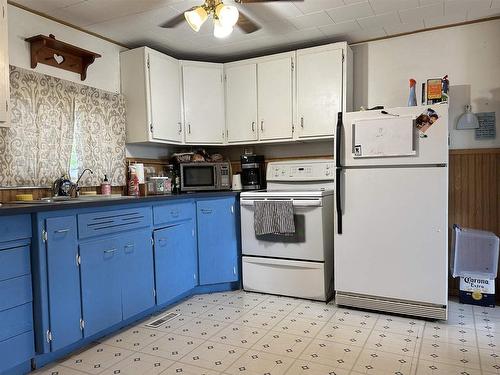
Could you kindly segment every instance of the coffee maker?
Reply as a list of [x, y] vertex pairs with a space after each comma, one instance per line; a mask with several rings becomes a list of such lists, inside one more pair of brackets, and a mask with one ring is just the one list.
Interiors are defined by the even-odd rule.
[[265, 175], [266, 173], [265, 160], [263, 155], [245, 154], [240, 156], [241, 164], [241, 178], [242, 186], [243, 190], [260, 190], [266, 188], [266, 179]]

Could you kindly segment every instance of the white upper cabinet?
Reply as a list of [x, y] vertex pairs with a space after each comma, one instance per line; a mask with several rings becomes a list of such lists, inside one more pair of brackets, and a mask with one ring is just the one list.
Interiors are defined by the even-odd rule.
[[293, 87], [294, 81], [293, 76], [294, 52], [267, 57], [257, 64], [258, 89], [258, 108], [260, 140], [282, 140], [291, 139], [293, 135]]
[[182, 61], [183, 91], [185, 130], [185, 139], [186, 143], [197, 144], [220, 144], [225, 142], [225, 136], [224, 96], [223, 79], [223, 64]]
[[178, 143], [183, 142], [182, 127], [181, 89], [180, 71], [180, 66], [178, 60], [159, 53], [149, 53], [149, 84], [151, 103], [151, 121], [153, 128], [152, 132], [153, 138], [166, 141], [172, 141]]
[[131, 143], [142, 142], [173, 143], [183, 143], [182, 124], [180, 66], [177, 60], [148, 48], [139, 48], [124, 52], [120, 54], [122, 91], [126, 101], [127, 127], [127, 142]]
[[227, 143], [244, 142], [252, 142], [258, 140], [257, 111], [257, 68], [255, 63], [235, 64], [237, 65], [228, 64], [224, 66], [225, 76], [225, 96]]
[[9, 115], [10, 88], [9, 81], [9, 68], [8, 45], [8, 34], [7, 11], [7, 0], [0, 0], [0, 127], [6, 127], [10, 126]]
[[298, 138], [305, 138], [333, 136], [335, 131], [338, 112], [343, 111], [343, 48], [331, 46], [307, 49], [297, 51], [297, 112], [298, 118], [296, 130]]

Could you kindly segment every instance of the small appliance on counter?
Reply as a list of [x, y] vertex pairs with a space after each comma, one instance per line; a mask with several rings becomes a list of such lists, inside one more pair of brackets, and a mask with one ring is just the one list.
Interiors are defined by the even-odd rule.
[[180, 163], [178, 166], [180, 178], [180, 192], [211, 191], [231, 190], [231, 168], [230, 163], [221, 161], [222, 162], [194, 162]]
[[266, 176], [265, 159], [263, 155], [245, 154], [240, 156], [241, 166], [241, 174], [242, 190], [261, 190], [266, 188]]

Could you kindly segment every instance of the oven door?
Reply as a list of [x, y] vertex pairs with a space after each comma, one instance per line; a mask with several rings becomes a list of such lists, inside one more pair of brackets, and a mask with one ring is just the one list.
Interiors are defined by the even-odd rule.
[[181, 191], [193, 191], [216, 190], [217, 184], [217, 169], [215, 164], [205, 164], [201, 163], [199, 164], [181, 164], [180, 168], [181, 174]]
[[298, 199], [292, 199], [294, 210], [294, 217], [296, 232], [293, 236], [278, 235], [274, 234], [257, 236], [254, 229], [254, 202], [258, 198], [240, 199], [241, 214], [242, 255], [312, 261], [328, 261], [333, 255], [333, 196], [327, 196], [322, 198]]

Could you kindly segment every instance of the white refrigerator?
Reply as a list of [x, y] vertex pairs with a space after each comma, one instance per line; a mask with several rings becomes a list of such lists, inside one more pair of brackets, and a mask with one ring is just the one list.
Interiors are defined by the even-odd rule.
[[434, 319], [447, 319], [448, 271], [447, 219], [448, 211], [448, 105], [442, 105], [386, 109], [384, 114], [380, 110], [339, 114], [335, 144], [336, 166], [336, 212], [334, 246], [334, 277], [337, 304], [342, 305]]

